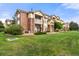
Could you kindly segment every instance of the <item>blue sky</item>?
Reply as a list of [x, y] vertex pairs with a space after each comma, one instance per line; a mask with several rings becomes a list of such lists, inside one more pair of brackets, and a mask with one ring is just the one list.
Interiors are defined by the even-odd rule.
[[4, 21], [4, 20], [8, 18], [11, 19], [14, 14], [16, 11], [16, 9], [21, 9], [26, 11], [30, 11], [32, 7], [33, 10], [40, 10], [45, 13], [49, 15], [55, 15], [60, 16], [60, 18], [66, 22], [74, 21], [78, 23], [79, 25], [79, 4], [75, 3], [71, 4], [63, 3], [4, 3], [0, 4], [0, 20]]

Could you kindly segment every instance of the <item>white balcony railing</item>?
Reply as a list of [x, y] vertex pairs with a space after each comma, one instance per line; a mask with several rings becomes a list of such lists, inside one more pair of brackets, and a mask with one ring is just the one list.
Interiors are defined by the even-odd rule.
[[40, 19], [35, 19], [35, 23], [38, 24], [42, 24], [42, 20]]

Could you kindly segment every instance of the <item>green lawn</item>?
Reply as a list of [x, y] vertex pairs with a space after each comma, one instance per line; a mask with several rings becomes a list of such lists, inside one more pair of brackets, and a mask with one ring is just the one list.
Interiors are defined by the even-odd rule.
[[[27, 36], [9, 36], [3, 33], [0, 33], [0, 55], [6, 56], [10, 55], [8, 56], [17, 56], [15, 55], [22, 56], [45, 56], [43, 55], [47, 56], [47, 55], [51, 56], [55, 55], [53, 56], [58, 55], [56, 56], [61, 55], [69, 55], [67, 56], [72, 55], [79, 55], [79, 32], [73, 31], [71, 32], [66, 32], [54, 34], [41, 35]], [[13, 37], [18, 38], [19, 38], [19, 39], [12, 41], [8, 41], [5, 39], [10, 38], [15, 38]]]

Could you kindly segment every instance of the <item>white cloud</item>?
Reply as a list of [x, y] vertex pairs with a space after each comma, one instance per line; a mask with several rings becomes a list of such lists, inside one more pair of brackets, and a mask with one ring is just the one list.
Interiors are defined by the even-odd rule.
[[10, 14], [11, 16], [10, 12], [3, 11], [1, 14], [1, 17], [4, 18], [10, 18]]
[[5, 23], [5, 20], [8, 19], [12, 19], [12, 17], [11, 15], [10, 17], [11, 13], [7, 11], [3, 11], [2, 13], [1, 11], [0, 20], [1, 21], [4, 23]]
[[2, 18], [9, 18], [9, 15], [7, 14], [2, 14], [2, 16], [1, 14]]
[[65, 20], [65, 22], [69, 22], [73, 21], [79, 24], [79, 16], [75, 16], [73, 17], [72, 17], [68, 19]]
[[64, 6], [66, 8], [74, 9], [75, 10], [79, 10], [79, 3], [65, 3], [60, 5]]
[[11, 15], [10, 12], [4, 11], [2, 13], [1, 11], [0, 20], [1, 21], [4, 23], [6, 19], [11, 19], [13, 17], [9, 15]]
[[4, 24], [6, 19], [2, 18], [1, 18], [0, 21], [2, 21]]
[[[66, 9], [70, 9], [75, 10], [76, 13], [79, 14], [79, 3], [63, 3], [65, 4], [60, 4]], [[75, 16], [73, 16], [65, 20], [65, 22], [69, 22], [73, 21], [79, 24], [79, 15]]]

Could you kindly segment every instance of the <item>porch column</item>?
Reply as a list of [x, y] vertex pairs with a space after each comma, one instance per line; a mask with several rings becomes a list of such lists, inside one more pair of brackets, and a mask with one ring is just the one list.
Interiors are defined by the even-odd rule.
[[33, 33], [34, 33], [34, 19], [31, 18], [30, 21], [30, 32]]
[[50, 32], [52, 32], [52, 26], [50, 24]]
[[41, 26], [41, 33], [42, 31], [42, 24], [40, 24]]
[[52, 32], [52, 25], [49, 25], [49, 32]]
[[41, 32], [43, 32], [43, 25], [44, 21], [43, 20], [43, 16], [41, 19]]

